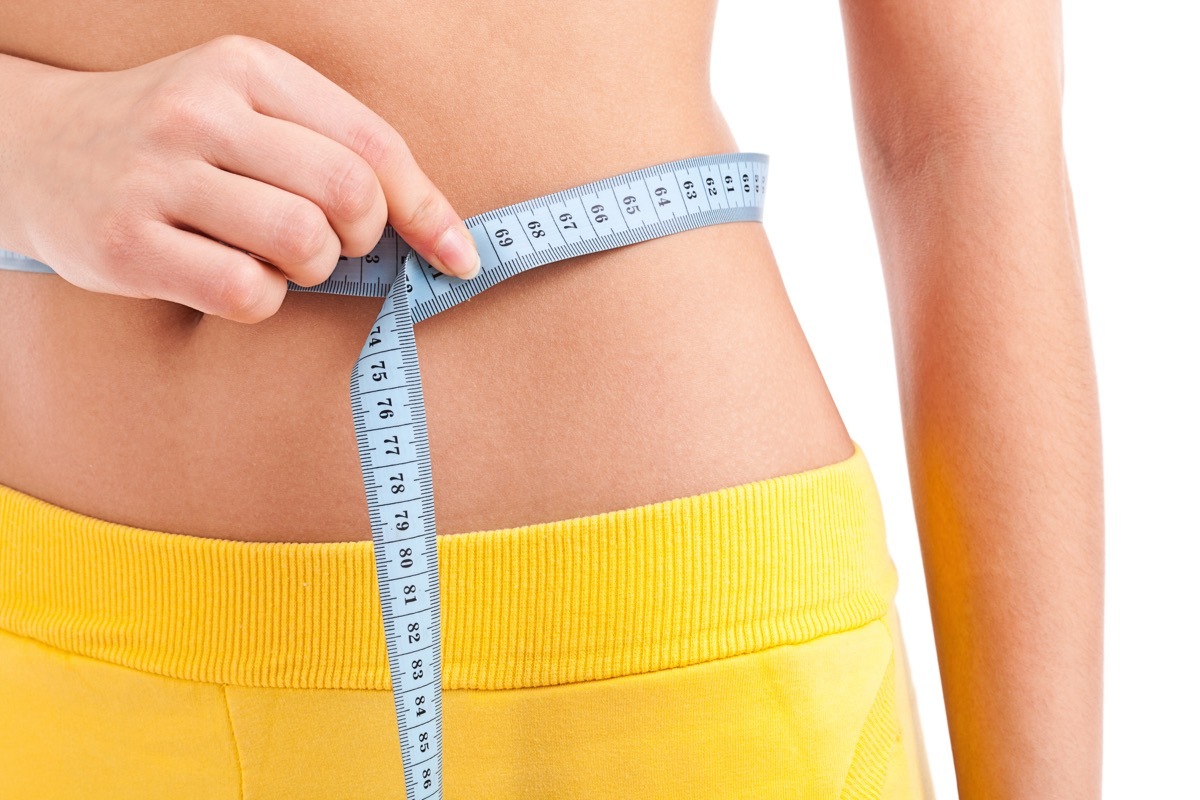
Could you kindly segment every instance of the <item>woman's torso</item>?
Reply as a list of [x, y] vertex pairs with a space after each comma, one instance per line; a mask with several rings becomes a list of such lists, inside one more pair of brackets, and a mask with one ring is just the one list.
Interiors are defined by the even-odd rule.
[[[828, 464], [849, 456], [853, 448], [788, 301], [762, 225], [736, 222], [683, 233], [523, 273], [415, 327], [427, 408], [439, 533], [448, 534], [572, 517], [676, 497]], [[368, 539], [370, 530], [349, 407], [348, 374], [382, 301], [378, 299], [290, 293], [277, 315], [255, 326], [230, 322], [171, 303], [88, 293], [52, 275], [0, 273], [0, 483], [90, 516], [156, 530], [236, 539], [309, 541]], [[119, 2], [99, 4], [21, 0], [0, 7], [0, 52], [72, 69], [109, 70], [131, 67], [231, 32], [254, 36], [286, 49], [338, 83], [400, 130], [421, 165], [463, 216], [663, 161], [739, 149], [709, 93], [708, 62], [715, 3], [575, 4], [529, 0], [490, 5], [461, 2]]]

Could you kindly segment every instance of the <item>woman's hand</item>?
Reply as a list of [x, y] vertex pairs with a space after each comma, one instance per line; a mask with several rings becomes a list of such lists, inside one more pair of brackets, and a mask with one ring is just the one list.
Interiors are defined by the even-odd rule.
[[47, 79], [28, 139], [17, 144], [24, 157], [11, 172], [22, 201], [19, 224], [34, 256], [51, 265], [60, 276], [83, 289], [132, 297], [165, 299], [235, 321], [258, 322], [276, 313], [285, 295], [287, 278], [302, 286], [316, 285], [331, 275], [340, 255], [362, 256], [378, 243], [386, 221], [427, 260], [449, 274], [470, 278], [478, 268], [478, 252], [460, 217], [414, 161], [403, 139], [389, 124], [341, 88], [292, 55], [259, 39], [224, 35], [194, 48], [127, 70], [94, 73], [52, 69], [37, 74]]

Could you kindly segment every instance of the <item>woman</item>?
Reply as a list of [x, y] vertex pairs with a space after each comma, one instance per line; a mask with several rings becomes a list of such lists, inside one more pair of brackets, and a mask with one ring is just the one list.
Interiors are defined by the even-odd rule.
[[[477, 262], [462, 217], [657, 162], [738, 149], [707, 86], [714, 4], [552, 5], [531, 0], [485, 8], [465, 3], [260, 4], [8, 3], [0, 13], [1, 246], [51, 264], [61, 277], [0, 272], [0, 749], [0, 789], [16, 797], [356, 797], [404, 795], [356, 445], [350, 429], [345, 378], [380, 307], [378, 299], [285, 293], [286, 283], [319, 284], [338, 260], [370, 251], [387, 221], [439, 270], [469, 278]], [[762, 226], [743, 223], [702, 228], [524, 273], [416, 327], [437, 495], [446, 616], [480, 615], [471, 633], [445, 631], [445, 785], [446, 797], [927, 797], [877, 499], [864, 456], [844, 427], [789, 304]], [[859, 139], [894, 321], [909, 460], [962, 797], [1099, 796], [1102, 527], [1098, 414], [1070, 192], [1061, 145], [1061, 40], [1058, 3], [1026, 0], [997, 7], [931, 1], [843, 3]], [[533, 660], [514, 676], [511, 642], [520, 637], [599, 666], [584, 674]], [[620, 625], [598, 629], [611, 607], [630, 609]]]

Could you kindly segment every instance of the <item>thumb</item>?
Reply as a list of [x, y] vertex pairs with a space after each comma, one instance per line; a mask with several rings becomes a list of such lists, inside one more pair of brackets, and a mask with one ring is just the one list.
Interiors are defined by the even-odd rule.
[[467, 280], [477, 275], [480, 268], [480, 257], [474, 240], [463, 221], [445, 197], [419, 166], [400, 136], [396, 135], [390, 141], [391, 147], [368, 148], [364, 157], [375, 168], [387, 202], [389, 222], [400, 237], [439, 271]]

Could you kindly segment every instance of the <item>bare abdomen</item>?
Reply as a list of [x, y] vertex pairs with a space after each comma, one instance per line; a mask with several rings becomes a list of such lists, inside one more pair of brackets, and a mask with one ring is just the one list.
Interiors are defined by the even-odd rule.
[[[666, 499], [831, 463], [850, 455], [851, 444], [790, 307], [761, 224], [733, 222], [549, 266], [518, 276], [416, 327], [427, 404], [439, 533], [455, 533], [571, 517]], [[251, 327], [207, 316], [178, 305], [87, 293], [54, 276], [0, 273], [0, 483], [82, 513], [135, 526], [203, 536], [296, 541], [368, 539], [370, 532], [349, 410], [348, 373], [382, 301], [291, 293], [276, 316]], [[586, 17], [566, 19], [559, 4], [525, 3], [456, 17], [453, 4], [405, 6], [407, 17], [387, 6], [340, 6], [337, 21], [295, 3], [291, 13], [222, 21], [219, 9], [186, 25], [142, 4], [115, 16], [146, 34], [134, 38], [39, 27], [31, 2], [0, 13], [0, 51], [73, 68], [115, 70], [231, 32], [255, 35], [289, 49], [351, 91], [401, 130], [421, 164], [464, 216], [660, 161], [738, 149], [706, 89], [710, 10], [681, 2], [622, 12], [599, 32]], [[100, 26], [72, 4], [59, 18]], [[510, 15], [528, 15], [525, 27], [507, 28]]]

